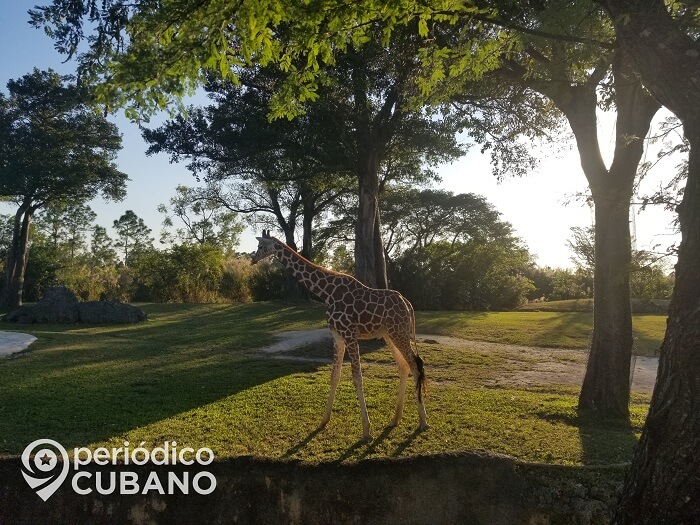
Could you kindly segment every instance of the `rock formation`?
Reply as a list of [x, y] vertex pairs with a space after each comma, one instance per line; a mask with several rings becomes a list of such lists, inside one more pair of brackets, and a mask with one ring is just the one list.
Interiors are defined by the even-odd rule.
[[133, 323], [143, 321], [148, 317], [140, 308], [122, 303], [107, 301], [98, 301], [80, 302], [73, 292], [62, 286], [48, 288], [40, 301], [34, 305], [24, 305], [6, 315], [5, 320], [10, 322], [27, 323], [44, 323], [67, 324], [82, 322], [91, 324], [112, 323]]

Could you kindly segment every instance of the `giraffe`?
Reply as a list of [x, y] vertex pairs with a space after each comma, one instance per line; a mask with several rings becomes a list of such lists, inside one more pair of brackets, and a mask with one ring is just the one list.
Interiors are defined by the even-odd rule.
[[[420, 425], [421, 431], [428, 428], [423, 400], [425, 381], [423, 361], [418, 354], [415, 333], [415, 319], [413, 307], [398, 291], [369, 288], [351, 276], [324, 268], [309, 261], [278, 239], [271, 237], [268, 230], [260, 237], [257, 251], [252, 260], [254, 264], [270, 256], [276, 256], [293, 274], [300, 282], [328, 305], [327, 319], [334, 341], [334, 359], [331, 372], [330, 391], [325, 412], [318, 429], [323, 429], [330, 420], [335, 393], [340, 377], [344, 355], [346, 350], [350, 358], [353, 379], [359, 402], [363, 428], [362, 441], [371, 441], [370, 423], [365, 402], [359, 352], [359, 340], [383, 338], [391, 350], [398, 366], [400, 381], [395, 415], [390, 426], [397, 426], [402, 416], [407, 379], [410, 372], [415, 379]], [[411, 345], [411, 338], [415, 346], [415, 353]]]

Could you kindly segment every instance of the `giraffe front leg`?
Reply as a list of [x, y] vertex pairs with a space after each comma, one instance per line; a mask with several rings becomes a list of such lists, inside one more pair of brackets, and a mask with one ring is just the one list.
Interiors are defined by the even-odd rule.
[[334, 360], [331, 373], [330, 391], [325, 413], [318, 427], [318, 431], [324, 428], [330, 420], [332, 411], [332, 407], [336, 390], [340, 379], [344, 354], [346, 345], [345, 342], [333, 329], [332, 332], [334, 339]]
[[347, 343], [351, 364], [353, 379], [356, 388], [362, 420], [363, 432], [361, 440], [365, 442], [371, 441], [373, 439], [370, 431], [370, 424], [363, 391], [363, 382], [360, 363], [359, 348], [359, 344], [355, 339]]

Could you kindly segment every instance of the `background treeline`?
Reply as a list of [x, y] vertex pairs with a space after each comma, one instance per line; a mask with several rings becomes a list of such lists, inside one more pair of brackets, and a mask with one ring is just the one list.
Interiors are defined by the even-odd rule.
[[[129, 209], [112, 224], [113, 237], [104, 226], [95, 224], [96, 215], [86, 204], [62, 203], [41, 210], [31, 228], [29, 255], [24, 286], [24, 301], [37, 301], [49, 285], [65, 285], [83, 300], [108, 300], [144, 302], [236, 302], [290, 298], [282, 267], [272, 260], [251, 265], [250, 255], [237, 251], [244, 225], [240, 216], [190, 188], [179, 187], [169, 204], [158, 207], [164, 217], [160, 248], [155, 247], [151, 230]], [[418, 309], [443, 310], [502, 310], [516, 307], [526, 302], [592, 298], [592, 230], [574, 229], [569, 243], [577, 269], [540, 267], [511, 227], [483, 197], [437, 190], [398, 186], [387, 189], [383, 205], [385, 250], [390, 285], [408, 297]], [[353, 274], [354, 262], [351, 247], [353, 209], [351, 202], [345, 214], [338, 206], [315, 232], [313, 260], [340, 271]], [[666, 267], [646, 252], [636, 252], [631, 275], [632, 297], [658, 299], [668, 298], [674, 282]], [[11, 238], [12, 218], [5, 215], [0, 243], [3, 261]]]

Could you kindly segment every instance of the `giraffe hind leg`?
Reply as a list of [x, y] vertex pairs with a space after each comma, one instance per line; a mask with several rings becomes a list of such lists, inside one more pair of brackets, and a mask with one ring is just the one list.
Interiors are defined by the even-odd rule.
[[389, 337], [385, 337], [385, 341], [390, 348], [398, 366], [400, 382], [399, 386], [397, 404], [394, 418], [390, 424], [391, 428], [397, 426], [401, 418], [403, 412], [405, 391], [410, 368], [403, 356]]
[[407, 364], [416, 382], [416, 393], [420, 426], [420, 430], [428, 429], [427, 418], [422, 395], [422, 382], [424, 381], [423, 362], [421, 358], [416, 355], [411, 347], [411, 340], [409, 334], [393, 334], [390, 336], [394, 345]]

